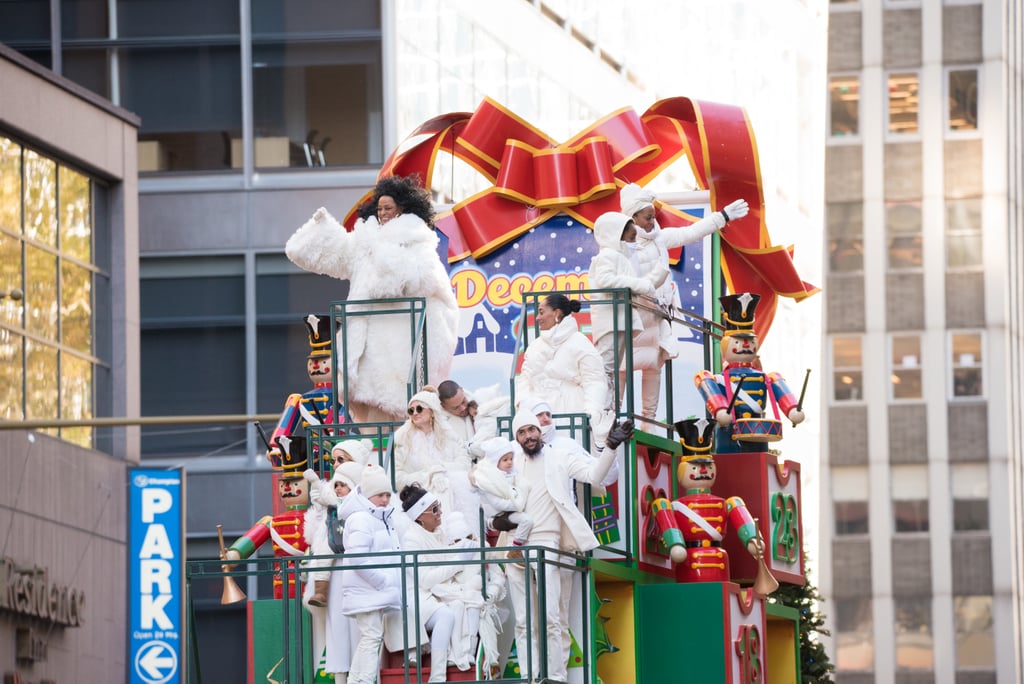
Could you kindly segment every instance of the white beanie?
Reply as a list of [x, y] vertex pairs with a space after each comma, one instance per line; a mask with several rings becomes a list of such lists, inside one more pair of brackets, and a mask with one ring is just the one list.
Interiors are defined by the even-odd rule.
[[484, 441], [482, 445], [485, 458], [496, 465], [503, 455], [510, 453], [514, 453], [515, 447], [515, 443], [500, 437], [495, 437]]
[[336, 443], [332, 448], [332, 458], [337, 458], [339, 452], [344, 452], [355, 462], [361, 465], [366, 465], [370, 459], [370, 455], [374, 449], [373, 444], [369, 439], [362, 439], [360, 440], [349, 440]]
[[350, 489], [354, 491], [360, 483], [363, 471], [367, 469], [365, 465], [354, 462], [345, 462], [335, 468], [331, 479], [332, 485], [337, 482], [341, 481], [348, 485]]
[[411, 406], [415, 403], [419, 403], [431, 409], [434, 413], [436, 418], [440, 419], [440, 413], [442, 408], [439, 396], [436, 390], [433, 386], [428, 385], [412, 396], [407, 406]]
[[535, 415], [546, 412], [550, 414], [553, 413], [551, 406], [546, 400], [536, 397], [527, 397], [520, 400], [519, 407], [522, 410], [527, 411]]
[[512, 428], [513, 436], [517, 436], [520, 429], [526, 426], [536, 426], [540, 431], [540, 424], [535, 414], [529, 411], [520, 409], [515, 416], [513, 421]]
[[367, 498], [386, 492], [392, 492], [391, 483], [383, 468], [376, 464], [372, 464], [364, 467], [360, 483], [360, 492]]
[[653, 206], [656, 196], [651, 192], [642, 188], [638, 184], [631, 183], [624, 186], [620, 192], [620, 200], [621, 212], [630, 217], [634, 216], [636, 213], [649, 206]]

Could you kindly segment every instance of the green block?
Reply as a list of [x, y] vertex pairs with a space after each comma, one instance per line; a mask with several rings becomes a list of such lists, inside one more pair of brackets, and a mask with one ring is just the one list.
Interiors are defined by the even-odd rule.
[[689, 584], [660, 584], [638, 585], [636, 589], [638, 670], [639, 681], [644, 683], [677, 682], [709, 683], [727, 681], [727, 668], [724, 641], [723, 591], [721, 583], [693, 583]]
[[[251, 651], [250, 684], [264, 684], [269, 681], [312, 681], [316, 684], [333, 684], [334, 678], [319, 670], [315, 679], [311, 677], [312, 668], [310, 615], [305, 609], [301, 609], [301, 618], [297, 619], [295, 601], [290, 601], [287, 625], [289, 637], [288, 663], [284, 659], [283, 638], [285, 626], [283, 619], [283, 601], [274, 599], [252, 601], [249, 605], [249, 623]], [[293, 677], [301, 669], [301, 678]]]

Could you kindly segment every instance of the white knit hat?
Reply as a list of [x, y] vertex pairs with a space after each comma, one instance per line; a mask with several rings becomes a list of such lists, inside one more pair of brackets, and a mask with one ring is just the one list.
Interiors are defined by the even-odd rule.
[[369, 439], [362, 439], [360, 440], [349, 440], [336, 443], [332, 448], [332, 458], [337, 458], [339, 452], [345, 452], [355, 462], [361, 465], [366, 465], [370, 461], [370, 456], [374, 449], [373, 444]]
[[554, 413], [549, 403], [545, 400], [538, 397], [525, 397], [519, 401], [519, 408], [522, 410], [527, 411], [535, 415], [546, 412], [549, 413]]
[[363, 467], [363, 472], [360, 483], [360, 492], [367, 498], [386, 492], [392, 492], [391, 483], [383, 468], [374, 464]]
[[364, 470], [366, 470], [366, 466], [355, 462], [345, 462], [335, 468], [331, 480], [332, 484], [340, 481], [348, 485], [350, 489], [354, 491], [360, 483]]
[[518, 435], [519, 430], [524, 427], [532, 425], [540, 429], [540, 425], [535, 413], [521, 409], [515, 415], [512, 426], [512, 432], [514, 436]]
[[623, 187], [620, 193], [620, 200], [621, 212], [630, 217], [634, 216], [636, 213], [649, 206], [653, 206], [656, 196], [651, 192], [642, 188], [638, 184], [630, 183]]
[[496, 465], [503, 455], [510, 453], [514, 453], [515, 443], [499, 437], [495, 437], [484, 441], [482, 446], [485, 458]]
[[407, 404], [411, 406], [416, 402], [426, 406], [434, 411], [435, 417], [439, 419], [442, 408], [439, 396], [436, 390], [433, 386], [427, 385], [414, 395]]

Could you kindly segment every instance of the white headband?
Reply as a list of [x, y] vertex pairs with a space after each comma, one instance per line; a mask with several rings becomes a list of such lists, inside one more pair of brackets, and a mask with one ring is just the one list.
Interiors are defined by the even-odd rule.
[[411, 520], [415, 521], [429, 507], [438, 502], [437, 497], [430, 492], [426, 492], [423, 496], [412, 505], [407, 512], [407, 514]]

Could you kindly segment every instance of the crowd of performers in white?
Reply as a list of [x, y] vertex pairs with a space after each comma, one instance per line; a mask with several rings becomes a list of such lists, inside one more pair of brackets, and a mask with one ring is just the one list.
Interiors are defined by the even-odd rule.
[[[350, 413], [357, 423], [406, 418], [391, 437], [393, 461], [386, 472], [370, 441], [350, 435], [333, 446], [329, 481], [308, 470], [311, 505], [306, 515], [305, 534], [313, 555], [335, 555], [308, 572], [304, 599], [326, 641], [326, 669], [339, 683], [372, 684], [378, 680], [383, 645], [411, 663], [423, 652], [430, 652], [430, 682], [445, 681], [447, 665], [468, 671], [482, 652], [484, 677], [499, 678], [514, 636], [521, 669], [540, 673], [538, 636], [546, 643], [548, 681], [566, 681], [570, 647], [569, 614], [576, 572], [553, 563], [531, 564], [530, 572], [543, 574], [546, 605], [536, 605], [537, 576], [527, 581], [522, 546], [582, 554], [600, 545], [577, 499], [575, 482], [602, 488], [619, 478], [620, 446], [632, 438], [632, 422], [615, 420], [612, 376], [621, 372], [622, 331], [633, 330], [635, 367], [643, 370], [643, 415], [656, 416], [661, 366], [676, 353], [666, 321], [637, 310], [617, 324], [593, 307], [593, 341], [579, 330], [580, 302], [558, 294], [543, 298], [535, 311], [539, 333], [528, 345], [517, 382], [511, 441], [498, 435], [497, 418], [513, 411], [508, 397], [486, 389], [469, 394], [451, 380], [423, 388], [406, 403], [403, 395], [407, 370], [393, 360], [410, 357], [406, 350], [392, 348], [403, 335], [372, 318], [351, 327], [346, 369]], [[287, 256], [304, 269], [350, 280], [350, 299], [426, 297], [431, 378], [446, 377], [459, 313], [444, 268], [436, 257], [429, 202], [407, 179], [383, 178], [352, 232], [346, 232], [323, 208], [287, 242]], [[594, 231], [600, 250], [590, 269], [591, 288], [625, 288], [654, 300], [665, 311], [679, 303], [668, 269], [668, 249], [699, 240], [747, 212], [742, 199], [690, 227], [661, 229], [654, 219], [655, 196], [632, 184], [621, 190], [622, 211], [601, 216]], [[554, 428], [552, 413], [588, 415], [592, 434], [590, 452]], [[481, 509], [488, 530], [500, 532], [496, 545], [512, 550], [488, 553], [488, 563], [457, 563], [481, 558]], [[403, 551], [430, 551], [419, 562], [443, 561], [437, 565], [407, 566], [404, 584], [400, 564], [387, 562]], [[527, 628], [527, 616], [545, 616], [546, 635]], [[328, 518], [343, 521], [341, 542], [328, 535]], [[527, 651], [533, 654], [532, 668], [525, 662]]]

